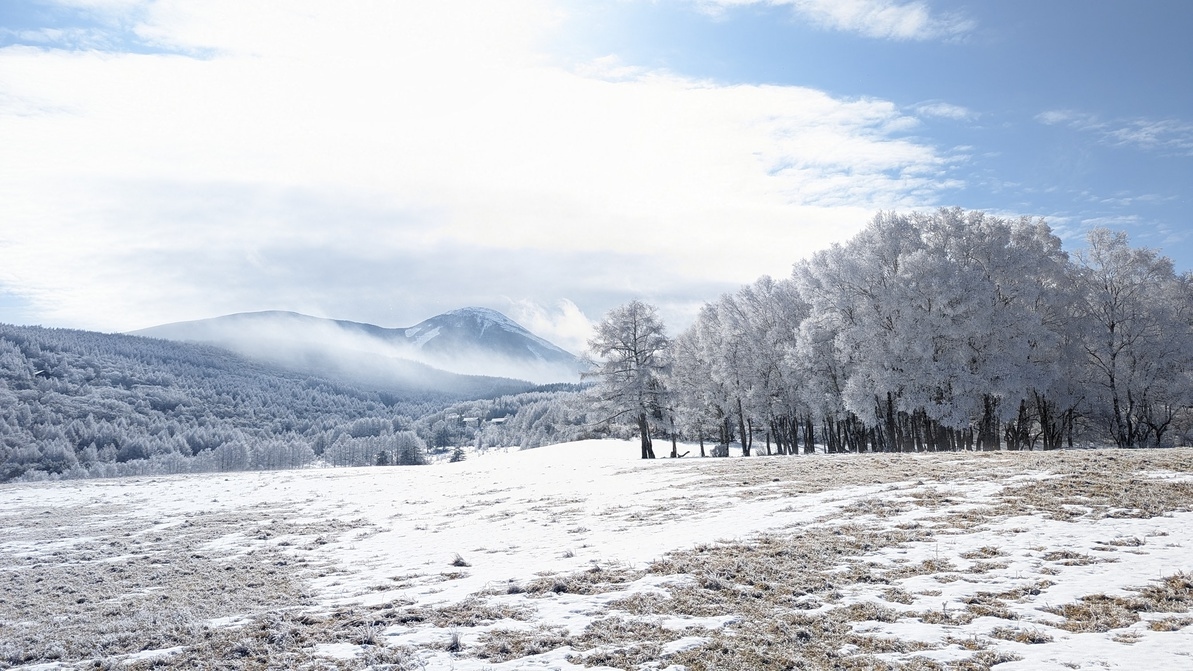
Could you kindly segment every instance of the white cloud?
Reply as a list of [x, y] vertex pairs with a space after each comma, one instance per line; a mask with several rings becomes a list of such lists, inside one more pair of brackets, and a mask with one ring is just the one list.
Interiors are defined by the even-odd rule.
[[1104, 144], [1189, 156], [1193, 156], [1193, 123], [1175, 119], [1148, 119], [1144, 118], [1103, 120], [1096, 115], [1068, 110], [1048, 110], [1036, 116], [1037, 121], [1049, 125], [1065, 125], [1080, 131], [1094, 133]]
[[757, 4], [791, 7], [797, 14], [826, 29], [857, 33], [870, 38], [917, 41], [956, 38], [972, 31], [977, 26], [972, 20], [956, 15], [934, 13], [928, 4], [922, 1], [900, 2], [893, 0], [706, 0], [705, 4], [714, 7], [727, 7]]
[[1118, 229], [1131, 227], [1140, 224], [1141, 218], [1137, 215], [1133, 214], [1129, 215], [1105, 216], [1081, 219], [1080, 225], [1089, 229], [1100, 227], [1107, 228], [1114, 228]]
[[1169, 151], [1186, 155], [1193, 155], [1193, 123], [1169, 119], [1158, 120], [1136, 119], [1107, 130], [1107, 138], [1119, 144], [1151, 150]]
[[[429, 291], [452, 296], [442, 310], [472, 303], [480, 282], [486, 295], [523, 297], [528, 286], [544, 306], [568, 297], [593, 315], [608, 302], [581, 303], [582, 296], [660, 296], [685, 306], [681, 288], [751, 281], [760, 274], [784, 275], [794, 260], [860, 229], [876, 209], [930, 205], [949, 187], [950, 157], [903, 134], [917, 122], [886, 100], [836, 98], [808, 88], [719, 84], [604, 62], [580, 71], [557, 67], [539, 48], [540, 39], [559, 27], [559, 9], [545, 2], [325, 3], [174, 2], [138, 7], [135, 33], [171, 53], [135, 54], [8, 47], [0, 50], [0, 198], [6, 209], [0, 228], [0, 288], [28, 298], [48, 323], [118, 330], [245, 309], [285, 308], [367, 321], [361, 312], [343, 313], [344, 306], [385, 302], [389, 324], [413, 323], [428, 316]], [[582, 258], [590, 278], [567, 278], [552, 297], [552, 274], [569, 271], [541, 258]], [[448, 262], [453, 271], [429, 285], [430, 260], [466, 247], [471, 267]], [[341, 265], [304, 276], [305, 265], [318, 258], [337, 259]], [[556, 316], [561, 335], [580, 322]], [[409, 271], [424, 283], [415, 289], [404, 284]]]
[[1089, 117], [1070, 110], [1048, 110], [1037, 115], [1035, 120], [1048, 125], [1071, 124], [1085, 123], [1089, 121]]
[[567, 299], [559, 300], [553, 310], [528, 299], [510, 299], [509, 315], [520, 324], [537, 335], [577, 355], [583, 354], [587, 348], [587, 340], [593, 336], [594, 324], [575, 303]]
[[915, 106], [915, 111], [924, 116], [948, 119], [952, 120], [963, 121], [976, 119], [979, 115], [975, 112], [965, 107], [943, 102], [932, 102], [930, 103], [925, 103]]

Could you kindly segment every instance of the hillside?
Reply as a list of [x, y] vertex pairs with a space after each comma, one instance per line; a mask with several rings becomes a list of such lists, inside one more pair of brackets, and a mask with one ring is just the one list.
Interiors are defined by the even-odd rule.
[[400, 436], [411, 429], [415, 419], [460, 400], [461, 395], [421, 390], [402, 393], [380, 392], [290, 372], [251, 361], [217, 348], [132, 336], [0, 324], [0, 481], [32, 472], [78, 476], [131, 473], [300, 467], [318, 457], [332, 462], [349, 464], [376, 457], [380, 450], [393, 450]]

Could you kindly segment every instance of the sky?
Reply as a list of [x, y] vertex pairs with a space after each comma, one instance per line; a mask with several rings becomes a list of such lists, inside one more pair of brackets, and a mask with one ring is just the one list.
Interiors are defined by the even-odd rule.
[[701, 304], [764, 275], [787, 276], [794, 262], [856, 233], [880, 210], [912, 211], [955, 205], [1003, 216], [1043, 217], [1073, 251], [1097, 225], [1127, 232], [1133, 244], [1160, 249], [1183, 271], [1193, 269], [1193, 40], [1193, 3], [1177, 0], [688, 0], [437, 2], [185, 0], [8, 0], [0, 5], [0, 321], [117, 332], [244, 311], [278, 309], [399, 328], [464, 305], [495, 308], [563, 347], [580, 352], [594, 322], [612, 307], [636, 298], [655, 303], [672, 332], [688, 325]]

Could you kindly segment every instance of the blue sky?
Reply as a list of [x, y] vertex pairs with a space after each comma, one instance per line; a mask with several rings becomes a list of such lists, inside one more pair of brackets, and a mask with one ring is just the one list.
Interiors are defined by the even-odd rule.
[[1137, 243], [1158, 247], [1178, 259], [1183, 269], [1193, 268], [1189, 215], [1193, 133], [1193, 3], [1176, 1], [1118, 2], [1111, 0], [1000, 0], [996, 2], [940, 2], [920, 4], [956, 23], [955, 32], [936, 38], [876, 39], [856, 30], [829, 30], [783, 3], [761, 3], [734, 10], [695, 12], [687, 2], [617, 3], [592, 10], [584, 19], [599, 25], [571, 55], [580, 61], [615, 52], [627, 61], [721, 82], [808, 86], [842, 98], [879, 98], [920, 114], [922, 126], [910, 131], [944, 150], [951, 148], [965, 157], [954, 172], [964, 185], [946, 192], [944, 201], [971, 208], [1046, 216], [1075, 238], [1094, 221], [1129, 230]]
[[247, 310], [280, 309], [399, 327], [465, 304], [497, 308], [558, 343], [579, 350], [593, 319], [631, 297], [657, 302], [673, 328], [683, 327], [701, 303], [763, 274], [786, 275], [792, 262], [858, 231], [878, 209], [910, 210], [956, 205], [1006, 216], [1043, 216], [1072, 249], [1098, 224], [1127, 231], [1133, 243], [1161, 249], [1182, 270], [1193, 269], [1190, 189], [1193, 179], [1193, 3], [1174, 1], [731, 0], [583, 2], [446, 0], [434, 3], [325, 2], [253, 3], [231, 0], [16, 0], [0, 8], [0, 321], [117, 331]]

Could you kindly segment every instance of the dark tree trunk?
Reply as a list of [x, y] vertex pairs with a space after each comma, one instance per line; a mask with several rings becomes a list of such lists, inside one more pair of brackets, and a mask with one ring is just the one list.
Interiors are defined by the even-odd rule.
[[654, 459], [655, 456], [649, 431], [649, 426], [646, 414], [642, 411], [638, 416], [638, 425], [641, 436], [642, 459]]
[[750, 456], [750, 438], [747, 431], [742, 402], [740, 398], [737, 398], [737, 405], [742, 453], [746, 457]]
[[999, 424], [997, 417], [998, 400], [991, 395], [983, 395], [983, 416], [979, 422], [978, 449], [984, 451], [996, 451], [1001, 448], [998, 428]]

